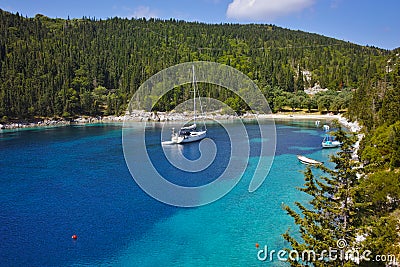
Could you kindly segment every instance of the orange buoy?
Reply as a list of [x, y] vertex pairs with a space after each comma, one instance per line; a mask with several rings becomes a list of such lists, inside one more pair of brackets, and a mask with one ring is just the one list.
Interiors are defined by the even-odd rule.
[[75, 235], [72, 235], [72, 239], [76, 240], [77, 239], [77, 235], [73, 234]]
[[257, 243], [255, 244], [256, 248], [259, 248], [259, 244]]

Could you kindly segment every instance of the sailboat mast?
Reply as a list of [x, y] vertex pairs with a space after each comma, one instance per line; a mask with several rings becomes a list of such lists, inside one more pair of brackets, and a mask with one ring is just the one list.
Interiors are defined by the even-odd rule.
[[193, 81], [194, 97], [194, 124], [196, 124], [196, 91], [195, 76], [195, 72], [194, 65], [192, 65]]

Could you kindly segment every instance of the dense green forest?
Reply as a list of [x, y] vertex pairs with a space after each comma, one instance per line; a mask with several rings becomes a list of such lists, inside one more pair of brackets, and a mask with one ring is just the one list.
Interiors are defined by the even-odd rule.
[[[225, 24], [215, 25], [172, 20], [111, 18], [106, 20], [83, 19], [52, 19], [42, 15], [28, 18], [0, 10], [0, 118], [15, 118], [20, 119], [42, 116], [106, 115], [123, 113], [131, 96], [145, 80], [162, 69], [184, 62], [201, 60], [218, 62], [229, 65], [241, 71], [255, 81], [266, 96], [273, 110], [278, 111], [285, 107], [339, 111], [349, 105], [352, 89], [360, 87], [365, 79], [378, 74], [382, 76], [389, 51], [352, 44], [319, 35], [285, 29], [272, 25], [255, 25]], [[201, 93], [231, 104], [237, 110], [246, 108], [235, 95], [226, 90], [207, 87]], [[303, 88], [313, 86], [317, 81], [322, 88], [330, 88], [330, 92], [311, 98], [304, 94]], [[164, 98], [156, 107], [160, 110], [171, 110], [171, 99]], [[186, 100], [182, 90], [176, 90], [173, 97], [177, 102]], [[312, 75], [304, 78], [303, 71], [309, 71]], [[343, 95], [335, 94], [339, 90], [344, 91]]]
[[[349, 112], [349, 117], [362, 123], [364, 127], [365, 136], [361, 144], [359, 156], [364, 168], [365, 178], [358, 181], [355, 197], [357, 205], [355, 226], [367, 236], [365, 242], [370, 250], [377, 254], [395, 255], [398, 263], [400, 258], [400, 129], [400, 49], [395, 49], [386, 59], [385, 72], [380, 75], [376, 75], [362, 83], [354, 95]], [[384, 266], [384, 263], [375, 263], [368, 266]]]

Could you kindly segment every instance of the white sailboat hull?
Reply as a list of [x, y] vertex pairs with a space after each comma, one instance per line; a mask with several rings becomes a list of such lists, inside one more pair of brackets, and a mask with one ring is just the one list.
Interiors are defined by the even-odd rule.
[[322, 148], [334, 148], [338, 147], [342, 145], [342, 143], [337, 140], [333, 139], [335, 138], [327, 134], [324, 138], [321, 144], [322, 146]]
[[325, 148], [335, 148], [341, 146], [341, 142], [337, 141], [324, 141], [326, 142], [322, 142], [322, 147]]
[[178, 136], [176, 140], [176, 143], [186, 143], [199, 141], [205, 138], [206, 136], [206, 131], [196, 131], [194, 132], [190, 132], [190, 135], [184, 136]]

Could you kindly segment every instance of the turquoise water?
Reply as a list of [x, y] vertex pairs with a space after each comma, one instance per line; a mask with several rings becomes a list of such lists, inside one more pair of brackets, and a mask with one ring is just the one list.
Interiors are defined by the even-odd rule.
[[[263, 141], [256, 134], [250, 135], [252, 149], [250, 162], [244, 176], [233, 190], [223, 198], [211, 204], [196, 208], [179, 208], [160, 203], [148, 196], [136, 185], [127, 168], [122, 151], [121, 134], [121, 125], [107, 125], [75, 126], [0, 133], [0, 201], [2, 209], [0, 216], [0, 252], [1, 266], [62, 266], [79, 265], [175, 266], [286, 266], [283, 262], [258, 262], [256, 243], [279, 251], [287, 246], [281, 236], [288, 228], [295, 229], [293, 221], [281, 208], [282, 203], [290, 204], [296, 201], [307, 201], [307, 196], [295, 189], [303, 184], [303, 176], [301, 172], [305, 167], [295, 158], [298, 153], [326, 162], [333, 150], [321, 150], [320, 145], [324, 132], [309, 122], [277, 122], [277, 147], [275, 159], [268, 177], [259, 189], [252, 193], [247, 191], [257, 160], [257, 144]], [[220, 152], [218, 162], [206, 175], [208, 180], [212, 173], [219, 173], [226, 163], [224, 159], [230, 148], [224, 142], [223, 128], [210, 124], [208, 136], [215, 139]], [[148, 129], [149, 138], [147, 142], [149, 150], [158, 161], [157, 168], [167, 173], [174, 171], [155, 154], [159, 152], [159, 126]], [[198, 153], [196, 146], [185, 148], [184, 154], [195, 158]], [[170, 177], [184, 182], [185, 174], [178, 172]], [[247, 129], [251, 133], [255, 125], [248, 124]], [[78, 236], [77, 240], [70, 239], [73, 234]]]

